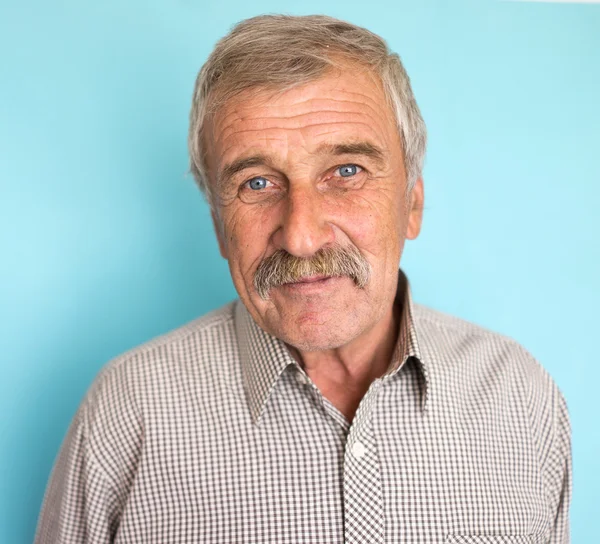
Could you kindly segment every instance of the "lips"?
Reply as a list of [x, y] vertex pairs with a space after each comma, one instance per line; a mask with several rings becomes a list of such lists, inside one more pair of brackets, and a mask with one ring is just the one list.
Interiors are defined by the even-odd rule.
[[299, 290], [304, 291], [308, 290], [312, 291], [319, 288], [324, 287], [330, 284], [333, 280], [338, 279], [334, 276], [320, 275], [310, 276], [304, 277], [296, 281], [287, 283], [281, 284], [281, 287], [288, 288], [294, 290]]
[[315, 275], [313, 276], [305, 277], [295, 282], [290, 283], [290, 284], [303, 283], [313, 283], [325, 280], [330, 278], [332, 276], [320, 275]]

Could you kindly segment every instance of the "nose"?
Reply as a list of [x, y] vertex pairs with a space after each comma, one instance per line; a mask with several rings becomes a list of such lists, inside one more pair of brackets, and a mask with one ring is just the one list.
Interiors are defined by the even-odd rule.
[[323, 195], [313, 186], [291, 188], [282, 210], [281, 224], [275, 235], [275, 244], [294, 256], [302, 258], [308, 258], [323, 247], [334, 242], [334, 232], [327, 220]]

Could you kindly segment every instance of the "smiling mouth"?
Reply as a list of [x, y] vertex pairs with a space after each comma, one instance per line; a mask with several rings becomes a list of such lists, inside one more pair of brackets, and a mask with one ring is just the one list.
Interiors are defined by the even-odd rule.
[[335, 280], [339, 280], [343, 278], [338, 276], [317, 275], [313, 276], [305, 277], [293, 282], [281, 284], [280, 287], [293, 291], [306, 292], [306, 293], [320, 290], [322, 288], [327, 288], [335, 283]]
[[332, 278], [334, 276], [320, 275], [313, 275], [315, 276], [310, 276], [302, 278], [294, 282], [287, 283], [283, 285], [309, 284], [320, 282], [327, 280]]

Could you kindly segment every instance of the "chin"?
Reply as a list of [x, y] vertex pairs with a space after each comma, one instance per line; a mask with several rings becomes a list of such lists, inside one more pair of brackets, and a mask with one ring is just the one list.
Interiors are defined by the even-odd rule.
[[253, 308], [258, 309], [262, 305], [267, 307], [262, 311], [258, 310], [259, 324], [268, 332], [288, 344], [302, 351], [318, 351], [338, 348], [352, 341], [368, 328], [374, 317], [369, 295], [366, 291], [357, 289], [350, 278], [340, 278], [335, 284], [324, 289], [315, 288], [314, 292], [273, 292], [269, 302], [261, 301]]
[[338, 320], [335, 326], [328, 322], [305, 321], [300, 322], [286, 323], [284, 319], [277, 324], [275, 334], [280, 339], [299, 350], [308, 352], [335, 349], [347, 344], [360, 334], [360, 326], [356, 323], [344, 323]]
[[347, 342], [337, 340], [335, 341], [329, 338], [307, 338], [297, 339], [291, 338], [289, 341], [284, 339], [285, 343], [295, 348], [301, 352], [313, 352], [331, 350], [339, 348], [346, 344]]

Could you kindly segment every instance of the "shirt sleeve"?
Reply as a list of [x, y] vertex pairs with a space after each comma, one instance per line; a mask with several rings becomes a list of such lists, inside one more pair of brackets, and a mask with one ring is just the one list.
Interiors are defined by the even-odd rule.
[[62, 445], [50, 477], [39, 518], [35, 540], [35, 544], [98, 543], [106, 544], [113, 541], [118, 524], [119, 511], [117, 494], [112, 491], [108, 481], [100, 466], [95, 462], [88, 445], [84, 412], [84, 404], [74, 418]]
[[549, 479], [551, 483], [551, 488], [555, 517], [548, 544], [569, 544], [570, 540], [569, 515], [569, 509], [571, 500], [572, 482], [571, 428], [566, 403], [562, 395], [557, 392], [558, 402], [555, 427], [554, 445], [549, 464]]

